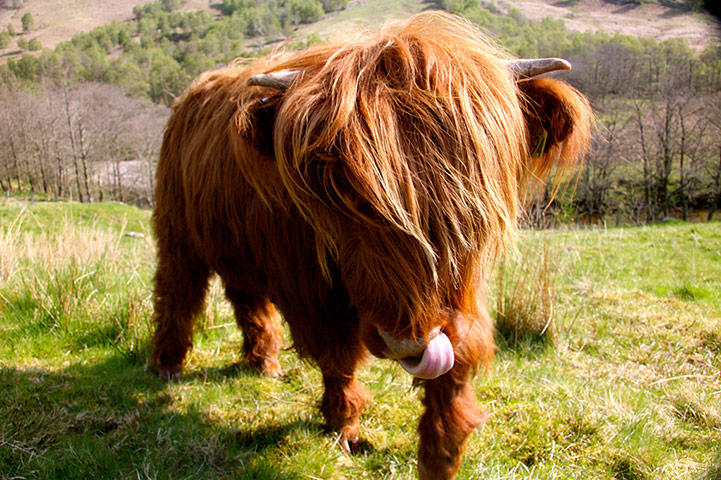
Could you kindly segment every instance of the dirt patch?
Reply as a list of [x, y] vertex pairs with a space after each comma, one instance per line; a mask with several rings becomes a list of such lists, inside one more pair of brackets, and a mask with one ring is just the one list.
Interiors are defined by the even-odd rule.
[[611, 34], [618, 33], [640, 37], [653, 38], [660, 41], [677, 37], [685, 38], [694, 49], [702, 50], [712, 41], [721, 42], [721, 27], [714, 17], [706, 14], [689, 14], [680, 8], [665, 6], [658, 4], [646, 4], [638, 6], [628, 5], [618, 5], [599, 0], [583, 0], [574, 5], [558, 0], [504, 0], [498, 3], [502, 9], [517, 8], [527, 18], [534, 20], [550, 17], [564, 20], [568, 29], [575, 31], [604, 30]]
[[35, 25], [34, 30], [24, 36], [28, 38], [38, 38], [44, 47], [52, 48], [62, 41], [70, 39], [75, 34], [89, 31], [96, 27], [110, 23], [114, 20], [123, 21], [129, 20], [132, 16], [133, 6], [146, 4], [148, 0], [107, 0], [100, 2], [93, 0], [66, 0], [62, 2], [55, 0], [27, 0], [20, 9], [0, 9], [0, 24], [4, 29], [9, 23], [13, 26], [16, 32], [22, 32], [21, 17], [28, 12], [33, 16]]
[[[10, 23], [17, 33], [22, 33], [21, 17], [26, 13], [33, 15], [35, 26], [33, 31], [22, 36], [27, 39], [38, 38], [44, 47], [53, 48], [59, 43], [70, 39], [75, 34], [88, 32], [97, 27], [109, 24], [114, 20], [122, 22], [130, 20], [133, 16], [133, 8], [138, 5], [146, 5], [149, 0], [72, 0], [26, 0], [20, 9], [0, 8], [0, 29], [5, 30]], [[181, 10], [210, 9], [212, 2], [208, 0], [187, 0]], [[14, 41], [7, 50], [13, 50], [16, 44]]]

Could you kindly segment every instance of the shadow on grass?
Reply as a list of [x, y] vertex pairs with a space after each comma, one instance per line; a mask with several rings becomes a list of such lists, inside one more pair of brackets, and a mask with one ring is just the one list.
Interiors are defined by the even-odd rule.
[[183, 372], [178, 382], [181, 383], [187, 383], [200, 380], [213, 383], [219, 383], [227, 379], [236, 379], [245, 376], [260, 376], [262, 374], [245, 362], [237, 362], [226, 365], [206, 368], [190, 372]]
[[546, 340], [533, 337], [513, 338], [497, 332], [495, 338], [496, 346], [499, 351], [504, 352], [508, 352], [523, 358], [534, 358], [542, 356], [554, 350], [555, 346]]
[[706, 475], [703, 480], [721, 480], [721, 451], [717, 456], [715, 460], [709, 467], [707, 471]]
[[[300, 435], [322, 435], [322, 427], [317, 421], [279, 418], [272, 426], [248, 427], [241, 425], [231, 427], [184, 399], [182, 390], [167, 387], [151, 372], [118, 355], [92, 364], [76, 364], [59, 371], [0, 367], [0, 470], [3, 478], [226, 478], [255, 479], [304, 478], [300, 473], [289, 471], [283, 461], [288, 442]], [[235, 366], [219, 370], [218, 375], [234, 374], [239, 368]]]

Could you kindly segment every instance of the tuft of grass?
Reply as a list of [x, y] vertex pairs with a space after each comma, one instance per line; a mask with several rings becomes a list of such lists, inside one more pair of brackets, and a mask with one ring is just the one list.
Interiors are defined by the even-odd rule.
[[556, 265], [549, 243], [543, 243], [540, 247], [523, 249], [515, 258], [506, 257], [498, 267], [496, 278], [497, 283], [496, 302], [496, 330], [502, 345], [516, 347], [524, 343], [553, 345], [556, 338], [556, 329], [554, 321], [554, 310], [556, 298]]
[[650, 477], [650, 473], [649, 469], [642, 459], [628, 452], [618, 452], [611, 458], [611, 470], [614, 479], [623, 480], [644, 480]]
[[133, 238], [124, 236], [131, 222], [136, 230], [148, 231], [147, 222], [149, 213], [116, 204], [108, 204], [105, 212], [102, 205], [79, 206], [71, 203], [40, 203], [24, 205], [11, 202], [1, 205], [0, 217], [11, 218], [0, 226], [0, 303], [5, 319], [2, 325], [7, 342], [0, 350], [35, 356], [59, 345], [71, 352], [86, 352], [90, 354], [110, 348], [138, 361], [145, 351], [150, 329], [150, 303], [149, 282], [153, 263], [152, 248], [149, 237]]
[[702, 394], [694, 390], [690, 389], [678, 392], [668, 400], [671, 405], [672, 414], [684, 422], [688, 423], [691, 427], [695, 426], [717, 430], [721, 430], [721, 409], [716, 401], [710, 396]]
[[681, 299], [687, 301], [691, 301], [709, 298], [712, 293], [708, 289], [694, 285], [687, 281], [681, 285], [673, 289], [672, 293]]

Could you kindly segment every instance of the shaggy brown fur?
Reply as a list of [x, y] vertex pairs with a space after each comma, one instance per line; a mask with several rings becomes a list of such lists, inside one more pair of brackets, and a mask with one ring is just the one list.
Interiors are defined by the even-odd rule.
[[[290, 328], [296, 350], [319, 365], [326, 386], [320, 407], [330, 427], [352, 444], [359, 434], [359, 417], [368, 395], [353, 373], [368, 351], [382, 358], [389, 352], [378, 331], [379, 327], [397, 338], [428, 339], [430, 331], [440, 327], [453, 344], [456, 365], [446, 374], [425, 382], [425, 412], [420, 421], [419, 471], [421, 478], [454, 478], [468, 437], [481, 420], [468, 379], [477, 365], [489, 363], [493, 353], [493, 333], [484, 293], [486, 272], [496, 253], [513, 237], [522, 190], [557, 166], [571, 166], [587, 144], [591, 114], [586, 100], [568, 85], [547, 77], [516, 82], [502, 62], [503, 57], [480, 33], [460, 20], [441, 14], [423, 14], [358, 43], [318, 46], [282, 62], [263, 61], [247, 68], [231, 67], [203, 75], [175, 107], [165, 135], [157, 174], [156, 207], [153, 218], [158, 248], [158, 265], [155, 281], [156, 332], [153, 362], [163, 375], [177, 374], [192, 343], [193, 319], [201, 307], [212, 271], [221, 277], [245, 338], [244, 351], [248, 361], [262, 371], [279, 375], [277, 355], [282, 338], [273, 305], [277, 306]], [[301, 71], [286, 90], [246, 85], [251, 74], [287, 69]], [[546, 131], [547, 140], [540, 150], [535, 141]]]

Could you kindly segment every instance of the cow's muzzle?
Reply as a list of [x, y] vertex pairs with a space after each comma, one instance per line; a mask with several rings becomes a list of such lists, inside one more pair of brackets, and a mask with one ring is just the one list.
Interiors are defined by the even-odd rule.
[[386, 356], [398, 361], [404, 370], [419, 378], [426, 379], [433, 379], [449, 371], [454, 366], [454, 350], [448, 337], [438, 327], [429, 334], [427, 342], [424, 338], [416, 339], [397, 339], [383, 329], [378, 328], [379, 334], [387, 346]]

